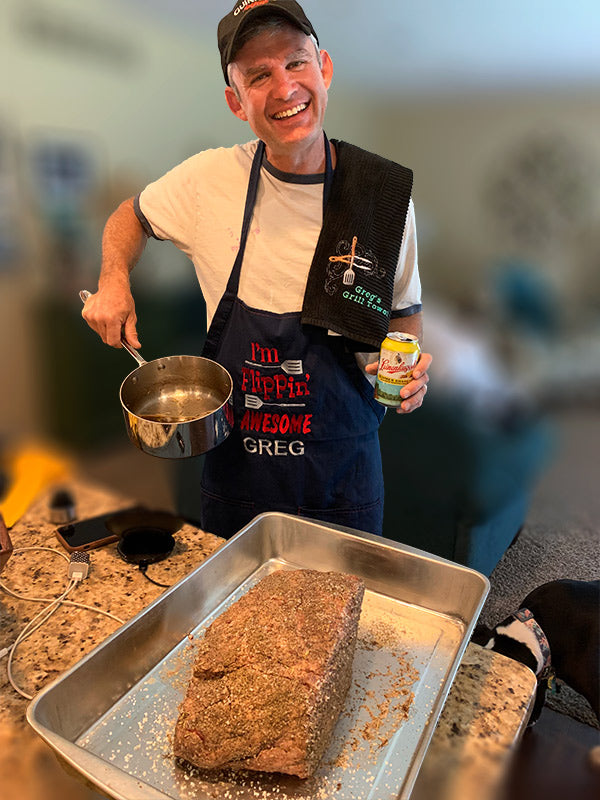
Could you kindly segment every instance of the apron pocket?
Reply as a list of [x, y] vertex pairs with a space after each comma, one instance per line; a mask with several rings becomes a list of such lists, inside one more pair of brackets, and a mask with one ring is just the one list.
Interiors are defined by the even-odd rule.
[[216, 494], [200, 487], [201, 511], [200, 519], [202, 530], [228, 539], [251, 521], [258, 513], [253, 502], [233, 500]]
[[367, 504], [345, 508], [321, 509], [302, 507], [298, 508], [298, 514], [303, 517], [311, 518], [319, 521], [332, 523], [378, 535], [382, 535], [383, 517], [383, 500], [380, 498], [375, 501]]

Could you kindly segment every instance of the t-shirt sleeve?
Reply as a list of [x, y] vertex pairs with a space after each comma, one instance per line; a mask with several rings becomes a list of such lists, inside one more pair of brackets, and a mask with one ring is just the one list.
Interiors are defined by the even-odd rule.
[[197, 182], [194, 178], [195, 172], [195, 156], [183, 162], [149, 185], [134, 199], [134, 208], [137, 216], [147, 235], [160, 240], [169, 240], [190, 257], [192, 252], [197, 208]]
[[418, 264], [417, 242], [414, 203], [410, 199], [396, 273], [391, 318], [396, 318], [408, 316], [421, 311], [421, 287]]

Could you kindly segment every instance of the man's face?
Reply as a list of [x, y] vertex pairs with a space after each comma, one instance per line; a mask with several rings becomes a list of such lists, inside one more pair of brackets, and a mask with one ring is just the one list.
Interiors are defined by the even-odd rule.
[[322, 165], [323, 151], [322, 126], [327, 103], [327, 93], [332, 77], [332, 63], [326, 51], [321, 51], [322, 66], [320, 66], [313, 42], [300, 29], [286, 28], [276, 33], [261, 33], [246, 43], [239, 52], [229, 74], [238, 94], [230, 87], [226, 87], [226, 98], [230, 108], [237, 117], [248, 122], [256, 136], [266, 143], [268, 160], [281, 169], [289, 171], [318, 171]]

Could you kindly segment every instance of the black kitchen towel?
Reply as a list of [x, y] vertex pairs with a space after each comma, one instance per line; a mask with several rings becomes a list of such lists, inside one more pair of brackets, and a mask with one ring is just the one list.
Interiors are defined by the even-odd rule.
[[395, 275], [412, 188], [412, 170], [345, 142], [333, 140], [337, 153], [337, 162], [321, 231], [309, 273], [302, 311], [302, 323], [326, 328], [353, 340], [353, 349], [378, 350], [389, 328]]

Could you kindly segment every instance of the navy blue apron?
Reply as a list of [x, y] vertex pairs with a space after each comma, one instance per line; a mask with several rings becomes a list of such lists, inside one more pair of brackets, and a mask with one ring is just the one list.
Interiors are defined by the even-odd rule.
[[[262, 511], [280, 511], [380, 534], [382, 529], [384, 492], [378, 430], [385, 409], [373, 399], [373, 389], [340, 336], [330, 336], [325, 329], [300, 325], [301, 312], [278, 314], [250, 307], [237, 297], [244, 252], [254, 208], [265, 147], [260, 141], [251, 168], [239, 250], [224, 294], [213, 317], [202, 355], [217, 361], [227, 368], [233, 377], [234, 428], [225, 442], [206, 455], [201, 484], [202, 503], [201, 524], [204, 530], [229, 538]], [[326, 164], [324, 206], [332, 176], [330, 146], [325, 136]]]

